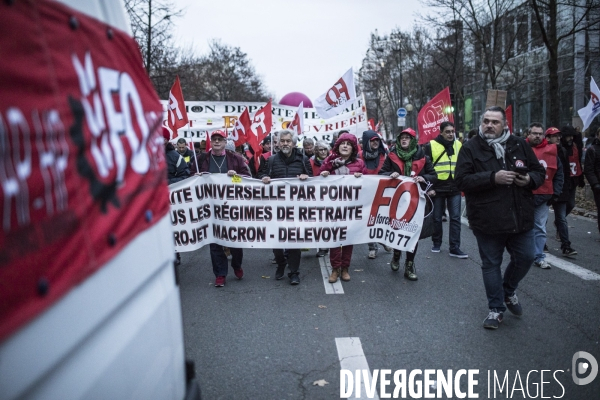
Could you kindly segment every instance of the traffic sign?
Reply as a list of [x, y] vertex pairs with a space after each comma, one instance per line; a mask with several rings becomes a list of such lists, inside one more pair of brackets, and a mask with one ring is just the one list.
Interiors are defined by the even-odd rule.
[[404, 127], [406, 123], [406, 118], [402, 117], [399, 117], [398, 120], [398, 125], [396, 126], [400, 127]]
[[399, 108], [397, 111], [397, 113], [398, 117], [403, 118], [407, 116], [407, 110], [404, 108]]

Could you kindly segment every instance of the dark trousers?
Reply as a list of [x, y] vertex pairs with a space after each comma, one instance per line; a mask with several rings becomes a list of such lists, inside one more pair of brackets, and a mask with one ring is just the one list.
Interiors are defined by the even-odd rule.
[[[482, 271], [489, 309], [496, 309], [501, 312], [505, 312], [504, 298], [513, 295], [519, 283], [527, 274], [534, 260], [534, 239], [533, 230], [515, 234], [487, 234], [474, 230], [473, 232], [477, 240], [480, 255], [482, 262]], [[510, 261], [507, 266], [503, 278], [502, 271], [503, 255], [505, 248], [510, 255]]]
[[330, 262], [333, 269], [342, 268], [348, 268], [350, 265], [353, 249], [353, 245], [347, 245], [345, 246], [337, 247], [330, 249]]
[[[210, 244], [210, 253], [213, 270], [215, 276], [227, 276], [228, 272], [228, 260], [223, 248], [223, 246], [216, 244]], [[238, 269], [242, 267], [243, 252], [243, 248], [230, 248], [230, 252], [232, 256], [232, 260], [231, 264], [233, 269]]]
[[555, 225], [560, 238], [561, 244], [561, 249], [569, 248], [571, 245], [569, 238], [568, 223], [566, 217], [568, 215], [567, 210], [569, 207], [568, 202], [555, 202], [552, 204], [554, 211]]
[[600, 234], [600, 190], [598, 190], [593, 192], [595, 202], [597, 210], [598, 220], [597, 218], [598, 225], [598, 229]]
[[275, 257], [276, 264], [280, 267], [286, 267], [286, 262], [289, 267], [290, 272], [287, 276], [295, 275], [299, 275], [299, 268], [301, 257], [301, 249], [287, 249], [287, 262], [284, 254], [284, 249], [273, 249], [273, 253]]
[[461, 195], [446, 195], [442, 193], [432, 198], [434, 207], [433, 211], [434, 231], [432, 237], [432, 239], [434, 246], [441, 246], [443, 237], [443, 230], [442, 217], [444, 214], [446, 204], [447, 206], [449, 217], [449, 247], [450, 251], [459, 250], [460, 246], [461, 224]]
[[[406, 252], [406, 261], [414, 261], [418, 247], [418, 241], [417, 244], [415, 247], [413, 252]], [[393, 253], [393, 257], [394, 259], [398, 259], [400, 258], [402, 253], [400, 250], [396, 250], [394, 249]]]

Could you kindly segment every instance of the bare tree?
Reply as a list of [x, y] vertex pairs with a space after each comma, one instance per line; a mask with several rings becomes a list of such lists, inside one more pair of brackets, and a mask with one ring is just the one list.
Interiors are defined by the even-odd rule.
[[[571, 38], [577, 33], [582, 31], [597, 30], [600, 26], [600, 0], [528, 0], [534, 13], [536, 22], [548, 54], [547, 62], [549, 81], [550, 125], [559, 126], [560, 122], [560, 116], [561, 94], [559, 80], [559, 46], [566, 38]], [[560, 24], [563, 29], [558, 28], [561, 11], [567, 16], [572, 18], [572, 23]]]
[[182, 15], [183, 10], [175, 8], [172, 2], [168, 0], [125, 0], [125, 7], [130, 17], [133, 36], [136, 40], [142, 53], [145, 68], [149, 76], [152, 78], [154, 70], [165, 67], [161, 65], [170, 55], [170, 50], [173, 46], [171, 41], [172, 37], [171, 31], [173, 19]]

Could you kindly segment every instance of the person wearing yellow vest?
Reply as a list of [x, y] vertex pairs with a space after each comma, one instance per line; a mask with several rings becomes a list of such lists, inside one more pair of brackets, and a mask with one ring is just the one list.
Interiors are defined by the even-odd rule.
[[549, 127], [545, 133], [543, 127], [540, 123], [535, 122], [530, 125], [530, 132], [526, 141], [531, 145], [533, 151], [541, 164], [545, 169], [545, 179], [543, 185], [532, 191], [534, 198], [534, 225], [533, 229], [535, 256], [533, 265], [543, 269], [549, 269], [550, 265], [545, 260], [544, 246], [547, 238], [546, 225], [549, 213], [549, 204], [553, 199], [557, 199], [562, 191], [563, 183], [563, 171], [561, 162], [558, 156], [558, 149], [556, 145], [548, 143], [545, 135], [552, 135], [560, 132], [556, 127]]
[[462, 146], [461, 142], [455, 139], [455, 128], [452, 122], [447, 121], [440, 124], [440, 135], [422, 147], [425, 154], [431, 159], [438, 178], [432, 188], [435, 194], [432, 198], [434, 207], [433, 212], [434, 229], [432, 237], [433, 245], [431, 251], [438, 254], [441, 250], [443, 231], [442, 218], [447, 207], [449, 215], [449, 256], [465, 259], [469, 257], [460, 248], [461, 224], [461, 194], [454, 181], [455, 169], [459, 152]]

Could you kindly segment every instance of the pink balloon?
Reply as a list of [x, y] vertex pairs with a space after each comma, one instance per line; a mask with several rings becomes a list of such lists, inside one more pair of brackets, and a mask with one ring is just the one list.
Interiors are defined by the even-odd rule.
[[303, 103], [303, 108], [313, 108], [312, 102], [305, 94], [298, 92], [291, 92], [282, 97], [278, 104], [290, 106], [299, 106], [302, 101]]

